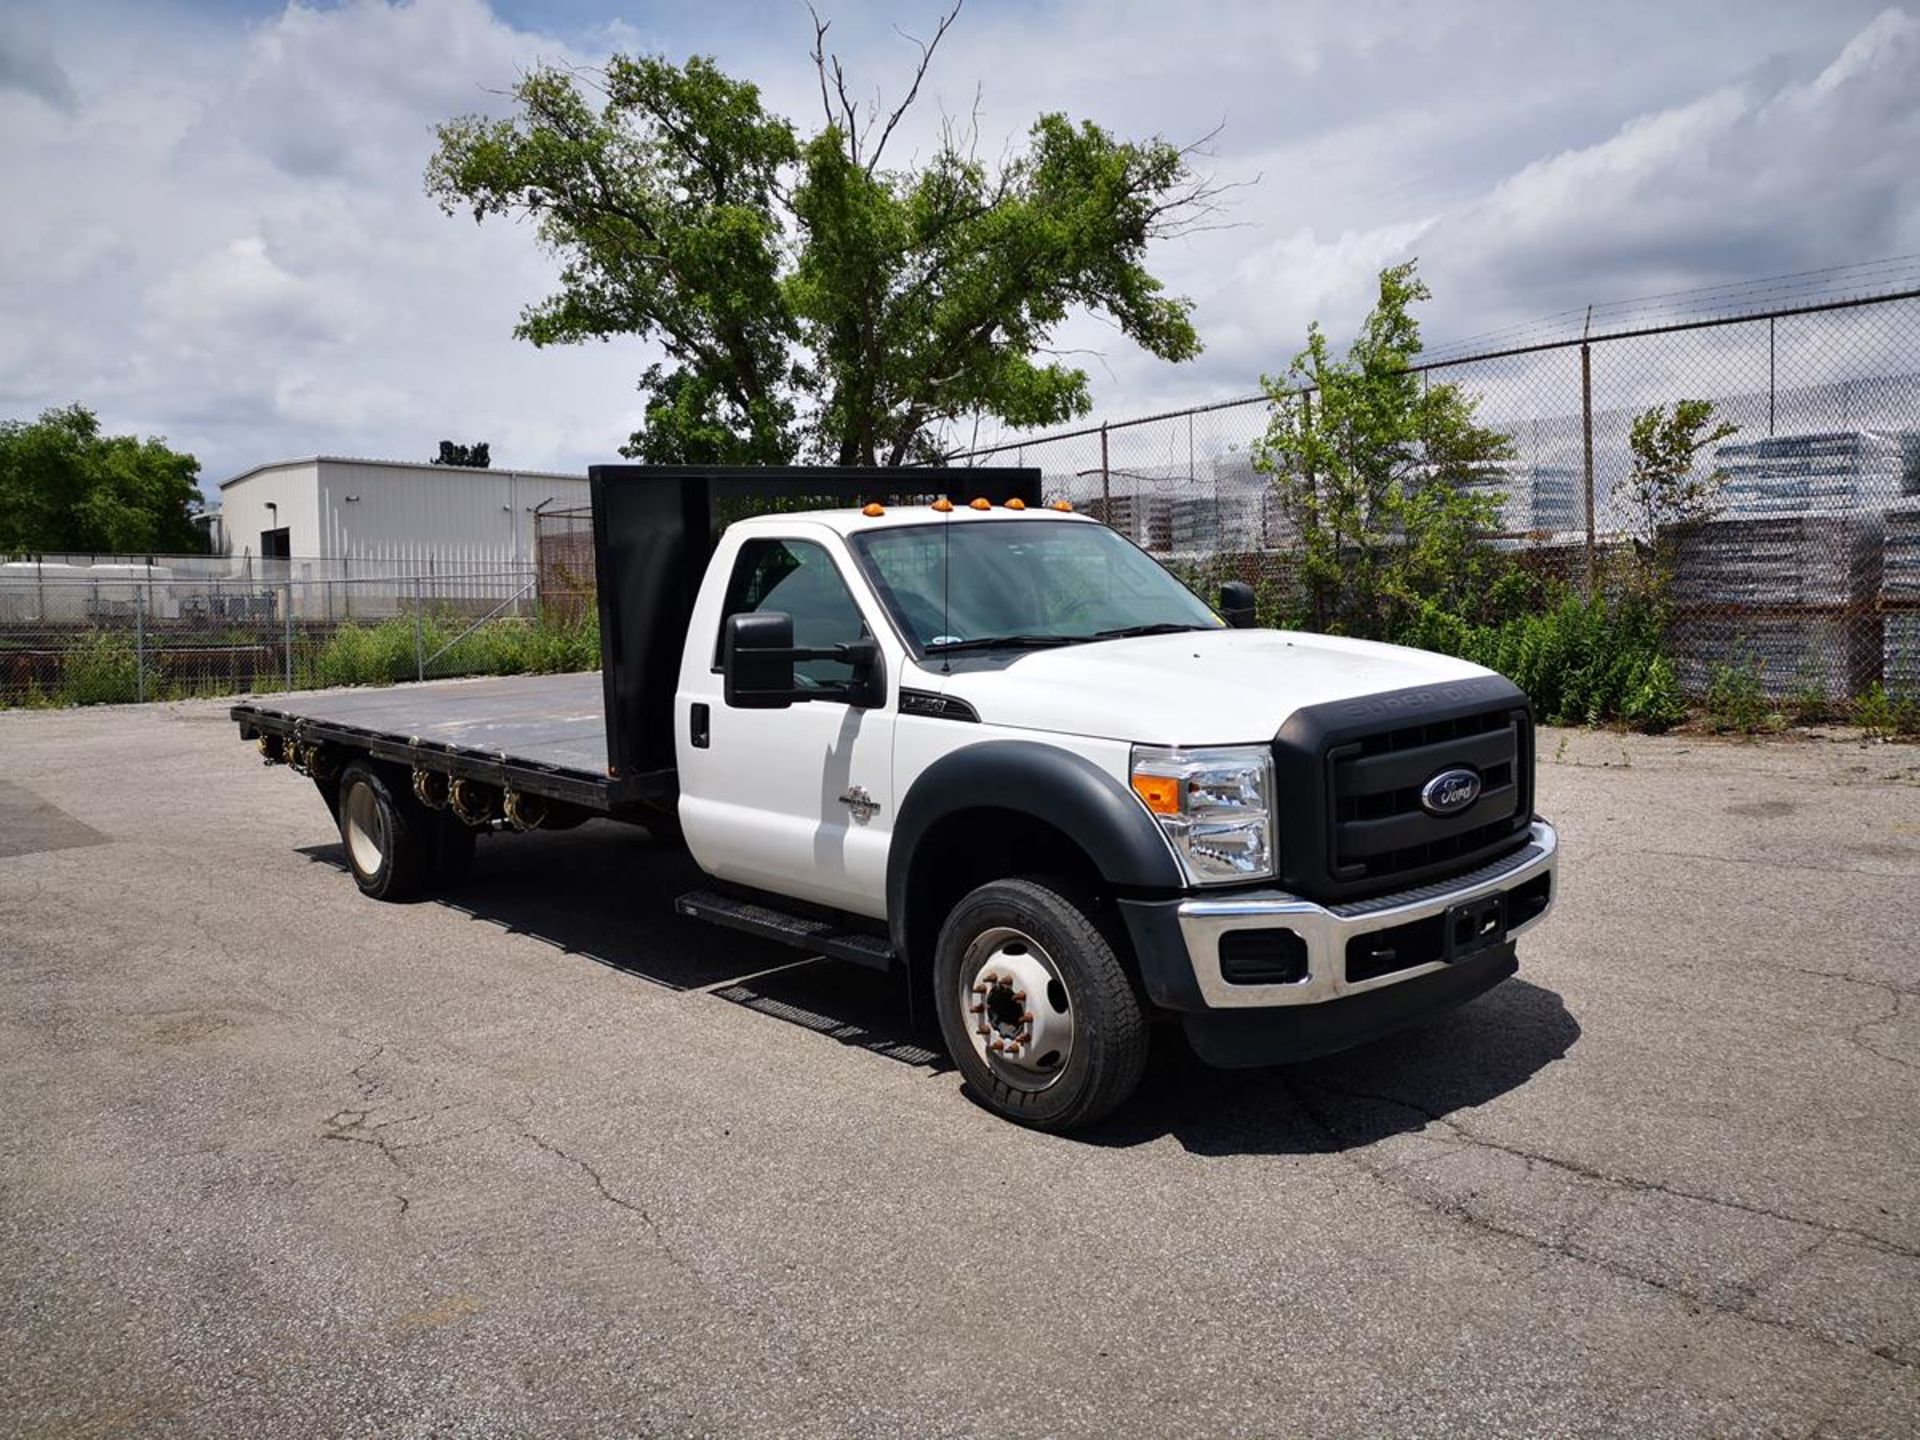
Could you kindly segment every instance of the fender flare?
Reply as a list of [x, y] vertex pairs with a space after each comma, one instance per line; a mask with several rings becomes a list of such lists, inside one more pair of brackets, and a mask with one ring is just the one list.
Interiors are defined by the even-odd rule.
[[948, 817], [967, 810], [994, 809], [1017, 812], [1066, 832], [1084, 850], [1106, 882], [1117, 889], [1160, 892], [1181, 890], [1185, 882], [1170, 846], [1145, 808], [1120, 782], [1085, 757], [1058, 746], [1027, 741], [989, 740], [948, 753], [921, 773], [902, 798], [889, 849], [886, 886], [889, 927], [897, 953], [908, 957], [910, 883], [915, 862], [926, 834]]

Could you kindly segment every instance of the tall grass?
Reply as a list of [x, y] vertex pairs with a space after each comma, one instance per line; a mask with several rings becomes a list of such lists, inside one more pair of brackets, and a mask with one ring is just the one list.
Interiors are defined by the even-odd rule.
[[597, 669], [600, 659], [598, 623], [594, 615], [573, 623], [544, 623], [515, 619], [490, 620], [467, 633], [465, 622], [436, 616], [421, 616], [418, 638], [413, 617], [398, 617], [367, 626], [349, 622], [338, 627], [317, 650], [296, 660], [296, 685], [318, 688], [352, 685], [381, 685], [416, 679], [421, 657], [430, 657], [427, 678], [480, 674], [554, 673]]
[[62, 654], [58, 680], [51, 698], [54, 704], [72, 706], [136, 702], [139, 697], [138, 657], [132, 639], [111, 631], [95, 631], [77, 642]]

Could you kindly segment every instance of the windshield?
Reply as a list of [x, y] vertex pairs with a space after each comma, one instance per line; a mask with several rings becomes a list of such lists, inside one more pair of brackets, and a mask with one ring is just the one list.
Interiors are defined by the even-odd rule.
[[1150, 557], [1104, 525], [1033, 518], [1008, 521], [943, 523], [870, 532], [853, 538], [885, 604], [917, 651], [938, 653], [953, 647], [984, 648], [997, 641], [1019, 644], [1071, 643], [1126, 633], [1219, 628], [1223, 623], [1192, 593]]

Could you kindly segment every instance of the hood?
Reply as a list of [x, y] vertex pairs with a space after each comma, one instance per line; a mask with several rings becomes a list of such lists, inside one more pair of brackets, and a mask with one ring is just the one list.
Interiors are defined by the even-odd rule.
[[1225, 629], [1097, 642], [1007, 655], [954, 657], [950, 676], [939, 673], [937, 660], [910, 684], [964, 698], [985, 723], [1154, 744], [1204, 745], [1262, 741], [1271, 739], [1294, 711], [1304, 706], [1419, 686], [1488, 676], [1490, 671], [1464, 661], [1406, 647], [1305, 633], [1248, 629]]

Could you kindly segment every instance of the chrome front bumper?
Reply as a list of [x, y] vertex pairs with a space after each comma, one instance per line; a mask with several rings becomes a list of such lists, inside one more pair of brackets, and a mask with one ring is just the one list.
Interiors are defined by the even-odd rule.
[[[1557, 868], [1557, 834], [1550, 824], [1534, 821], [1526, 845], [1513, 854], [1461, 877], [1397, 894], [1328, 907], [1282, 892], [1259, 892], [1215, 899], [1193, 897], [1177, 906], [1178, 923], [1202, 998], [1210, 1008], [1249, 1008], [1317, 1004], [1385, 988], [1447, 968], [1444, 958], [1356, 981], [1347, 980], [1348, 944], [1358, 936], [1444, 914], [1454, 907], [1518, 888]], [[1219, 954], [1220, 938], [1231, 930], [1285, 928], [1299, 935], [1307, 950], [1307, 975], [1297, 982], [1280, 984], [1238, 984], [1223, 976]], [[1538, 923], [1550, 910], [1558, 887], [1550, 880], [1546, 907], [1505, 931], [1508, 941]]]

